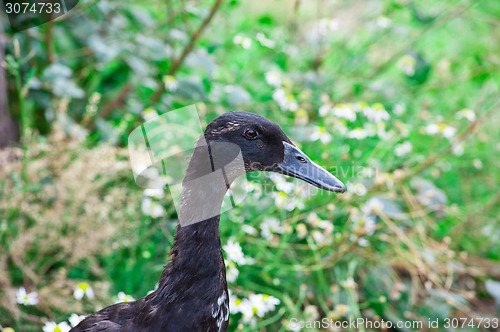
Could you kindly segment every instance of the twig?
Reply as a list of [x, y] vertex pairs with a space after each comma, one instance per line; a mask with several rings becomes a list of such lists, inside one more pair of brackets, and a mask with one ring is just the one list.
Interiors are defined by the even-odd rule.
[[497, 206], [500, 201], [500, 193], [496, 193], [498, 194], [492, 198], [486, 205], [479, 210], [476, 214], [483, 215], [490, 209], [496, 206]]
[[291, 33], [295, 37], [297, 29], [297, 19], [299, 8], [300, 8], [301, 0], [294, 0], [293, 9], [292, 14], [289, 20], [288, 27], [290, 35]]
[[[172, 66], [167, 74], [173, 76], [178, 70], [184, 61], [188, 54], [192, 51], [195, 44], [197, 40], [201, 35], [204, 30], [208, 25], [221, 5], [222, 0], [217, 0], [212, 7], [209, 14], [205, 19], [197, 30], [191, 35], [189, 43], [185, 47], [180, 57], [173, 60]], [[154, 93], [151, 98], [151, 103], [153, 104], [157, 102], [160, 98], [165, 89], [164, 84], [160, 84]]]
[[[465, 6], [456, 6], [459, 7], [457, 10], [451, 10], [447, 13], [441, 12], [437, 17], [433, 24], [431, 24], [421, 30], [421, 33], [417, 37], [410, 39], [406, 42], [394, 53], [390, 57], [388, 60], [374, 68], [370, 73], [364, 75], [364, 80], [370, 82], [374, 78], [378, 76], [390, 68], [394, 63], [396, 59], [407, 53], [409, 47], [413, 46], [430, 30], [437, 27], [442, 26], [451, 20], [461, 15], [469, 8], [473, 6], [473, 3]], [[343, 99], [346, 100], [354, 96], [354, 92], [350, 92], [343, 96]], [[352, 74], [357, 68], [353, 68], [350, 73]], [[375, 38], [380, 39], [380, 35]]]
[[[441, 158], [448, 153], [452, 151], [454, 145], [462, 143], [472, 132], [494, 112], [500, 105], [500, 99], [497, 103], [488, 110], [480, 117], [471, 123], [464, 132], [455, 139], [453, 141], [450, 145], [443, 149], [439, 152], [428, 158], [422, 163], [415, 168], [404, 177], [407, 178], [419, 173], [428, 167], [434, 164], [437, 160]], [[478, 111], [476, 108], [476, 112]], [[481, 105], [481, 103], [478, 104]]]
[[[416, 198], [404, 184], [398, 181], [397, 184], [401, 191], [403, 199], [404, 199], [410, 211], [418, 211], [422, 209]], [[419, 224], [415, 228], [419, 236], [421, 243], [424, 244], [427, 242], [425, 237], [424, 230]], [[421, 214], [420, 218], [424, 221], [425, 225], [435, 230], [437, 228], [430, 221], [426, 214]]]
[[52, 20], [47, 23], [47, 24], [45, 32], [45, 43], [47, 59], [48, 64], [52, 63], [54, 59], [53, 58], [52, 48], [53, 48], [52, 42], [53, 38], [52, 31], [54, 21]]
[[181, 12], [180, 16], [181, 16], [185, 26], [185, 28], [189, 35], [191, 35], [192, 31], [190, 26], [188, 18], [188, 14], [186, 10], [186, 5], [184, 0], [181, 0], [181, 6], [182, 4]]
[[[209, 14], [202, 23], [198, 29], [190, 38], [189, 42], [184, 49], [180, 57], [173, 60], [173, 63], [167, 75], [174, 75], [178, 70], [187, 56], [192, 50], [198, 38], [199, 38], [203, 31], [210, 22], [220, 6], [223, 0], [216, 0]], [[100, 116], [102, 118], [106, 117], [114, 109], [123, 104], [128, 94], [132, 91], [133, 87], [132, 83], [127, 83], [119, 92], [116, 97], [103, 106]], [[157, 103], [165, 89], [164, 85], [161, 81], [151, 98], [151, 104]], [[89, 125], [89, 130], [91, 131], [95, 129], [95, 121], [92, 121]]]
[[[481, 116], [474, 121], [458, 136], [446, 147], [432, 156], [430, 156], [420, 164], [410, 166], [405, 164], [397, 169], [407, 169], [409, 170], [399, 177], [398, 180], [401, 181], [410, 178], [426, 169], [427, 168], [432, 165], [438, 160], [444, 156], [452, 151], [453, 147], [457, 144], [459, 144], [469, 137], [481, 124], [491, 116], [493, 112], [499, 108], [500, 104], [500, 99]], [[384, 184], [377, 184], [370, 188], [370, 191], [374, 191], [381, 187]], [[476, 113], [480, 110], [477, 108], [482, 106], [482, 102], [480, 98], [477, 104], [475, 109]]]
[[9, 109], [8, 97], [7, 88], [7, 79], [5, 69], [7, 64], [4, 62], [5, 56], [5, 50], [6, 36], [3, 31], [3, 27], [0, 23], [0, 149], [10, 144], [19, 140], [19, 129], [18, 125], [14, 122], [10, 114]]
[[[122, 105], [125, 100], [127, 96], [132, 90], [133, 86], [131, 83], [127, 83], [122, 89], [116, 96], [116, 97], [106, 104], [102, 109], [100, 113], [100, 117], [103, 118], [107, 117], [111, 112], [113, 109], [117, 108], [121, 105]], [[94, 120], [89, 123], [88, 130], [93, 131], [94, 130], [96, 125]]]
[[397, 236], [407, 247], [414, 258], [415, 259], [414, 263], [419, 272], [423, 273], [426, 269], [425, 270], [425, 265], [422, 260], [419, 252], [406, 234], [398, 227], [382, 212], [378, 212], [377, 214], [381, 219], [389, 228], [393, 232], [397, 235]]

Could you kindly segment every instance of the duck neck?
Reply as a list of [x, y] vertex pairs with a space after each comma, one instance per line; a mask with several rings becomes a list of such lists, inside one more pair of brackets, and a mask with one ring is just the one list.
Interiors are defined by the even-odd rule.
[[[207, 284], [215, 285], [223, 281], [223, 289], [227, 287], [225, 283], [225, 266], [221, 246], [219, 231], [219, 215], [201, 222], [184, 227], [178, 224], [173, 246], [170, 252], [171, 259], [165, 268], [159, 283], [158, 289], [162, 295], [167, 295], [178, 294], [185, 298], [196, 297], [200, 295], [199, 291], [207, 291], [203, 289]], [[220, 296], [222, 289], [218, 289], [216, 296]]]
[[173, 245], [170, 252], [171, 259], [165, 268], [161, 277], [158, 290], [160, 295], [169, 296], [177, 294], [180, 299], [199, 298], [201, 294], [206, 294], [209, 288], [213, 296], [218, 297], [225, 291], [227, 294], [227, 287], [225, 275], [225, 266], [222, 253], [219, 229], [220, 212], [223, 200], [229, 185], [225, 175], [213, 171], [213, 167], [206, 149], [195, 149], [184, 178], [179, 213], [179, 221]]

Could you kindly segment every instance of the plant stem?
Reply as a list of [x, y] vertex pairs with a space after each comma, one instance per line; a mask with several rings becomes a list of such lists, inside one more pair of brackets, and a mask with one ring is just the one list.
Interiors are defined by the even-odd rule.
[[12, 73], [14, 75], [19, 103], [20, 117], [21, 138], [22, 154], [22, 164], [21, 175], [23, 190], [27, 187], [28, 180], [27, 169], [28, 138], [29, 133], [30, 119], [28, 112], [26, 108], [23, 93], [23, 86], [22, 82], [20, 69], [21, 65], [21, 60], [19, 43], [17, 39], [15, 39], [14, 44], [16, 52], [15, 53], [15, 68], [13, 68]]
[[[210, 11], [208, 15], [204, 20], [199, 27], [190, 37], [189, 43], [184, 48], [182, 53], [178, 58], [174, 58], [173, 62], [168, 74], [173, 76], [181, 66], [187, 56], [192, 51], [194, 47], [196, 42], [202, 33], [209, 24], [222, 3], [222, 0], [216, 0]], [[151, 98], [151, 103], [153, 104], [157, 102], [160, 98], [165, 88], [164, 84], [159, 84], [158, 88], [154, 93]]]

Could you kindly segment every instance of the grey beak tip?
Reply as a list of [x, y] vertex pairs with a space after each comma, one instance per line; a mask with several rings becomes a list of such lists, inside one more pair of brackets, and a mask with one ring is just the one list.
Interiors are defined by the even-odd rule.
[[345, 186], [341, 185], [343, 186], [336, 187], [338, 188], [338, 191], [337, 192], [341, 193], [345, 193], [346, 189]]
[[342, 184], [337, 184], [336, 186], [335, 184], [331, 190], [332, 191], [338, 193], [345, 193], [346, 189], [346, 187]]

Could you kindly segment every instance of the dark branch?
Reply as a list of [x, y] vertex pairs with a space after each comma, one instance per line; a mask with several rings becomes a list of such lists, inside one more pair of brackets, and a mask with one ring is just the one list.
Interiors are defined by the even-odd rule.
[[[174, 59], [168, 74], [173, 76], [181, 66], [186, 58], [193, 49], [196, 42], [210, 22], [219, 8], [223, 0], [216, 0], [210, 11], [209, 15], [204, 20], [200, 26], [190, 37], [189, 43], [187, 44], [179, 58]], [[112, 110], [121, 106], [124, 102], [128, 94], [132, 91], [133, 87], [131, 83], [127, 83], [116, 96], [116, 97], [107, 103], [102, 109], [100, 113], [100, 118], [105, 118]], [[151, 104], [157, 103], [165, 89], [164, 85], [161, 81], [158, 87], [151, 97]], [[95, 129], [95, 122], [93, 121], [88, 125], [91, 131]]]
[[[212, 7], [209, 14], [205, 19], [197, 30], [191, 35], [189, 43], [187, 44], [179, 58], [174, 59], [171, 67], [168, 74], [173, 76], [178, 70], [186, 58], [192, 50], [197, 40], [211, 21], [215, 14], [219, 8], [223, 0], [217, 0]], [[154, 93], [151, 98], [151, 103], [153, 104], [157, 102], [160, 98], [165, 89], [164, 85], [160, 84]]]

